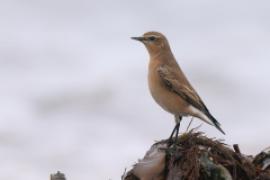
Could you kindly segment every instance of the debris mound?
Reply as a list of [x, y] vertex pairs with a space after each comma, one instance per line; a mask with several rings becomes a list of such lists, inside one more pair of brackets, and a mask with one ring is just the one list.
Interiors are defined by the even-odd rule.
[[206, 137], [203, 133], [190, 131], [179, 136], [175, 143], [170, 143], [169, 140], [162, 140], [152, 145], [146, 154], [143, 159], [139, 160], [129, 172], [125, 173], [122, 177], [123, 180], [270, 180], [270, 147], [254, 157], [245, 155], [241, 153], [238, 145], [234, 145], [232, 149], [220, 140], [213, 139]]

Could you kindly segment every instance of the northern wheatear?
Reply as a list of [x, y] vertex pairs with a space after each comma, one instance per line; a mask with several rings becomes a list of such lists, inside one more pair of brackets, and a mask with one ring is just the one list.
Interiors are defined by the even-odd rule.
[[146, 32], [143, 36], [139, 37], [132, 37], [132, 39], [137, 40], [143, 43], [146, 47], [150, 56], [150, 60], [148, 70], [148, 83], [151, 94], [156, 102], [165, 110], [171, 113], [175, 116], [176, 125], [172, 133], [171, 138], [176, 131], [176, 138], [179, 132], [180, 122], [183, 116], [191, 116], [196, 117], [211, 125], [215, 126], [218, 130], [225, 134], [223, 130], [221, 129], [220, 124], [210, 113], [206, 106], [201, 99], [197, 93], [191, 85], [182, 71], [179, 66], [171, 51], [170, 46], [166, 38], [163, 34], [156, 32]]

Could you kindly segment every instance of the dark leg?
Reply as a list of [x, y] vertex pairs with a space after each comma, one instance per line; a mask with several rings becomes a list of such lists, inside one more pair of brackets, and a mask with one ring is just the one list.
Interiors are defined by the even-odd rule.
[[178, 119], [177, 123], [176, 127], [177, 125], [176, 134], [175, 141], [177, 141], [178, 136], [180, 127], [180, 123], [182, 119], [182, 116], [179, 116]]
[[172, 140], [175, 133], [176, 131], [175, 141], [175, 143], [178, 137], [180, 127], [180, 123], [182, 118], [182, 116], [178, 116], [180, 117], [176, 117], [176, 124], [169, 138], [169, 142], [170, 142], [174, 141]]
[[179, 125], [178, 124], [177, 122], [169, 138], [170, 142], [172, 140], [173, 136], [175, 133]]

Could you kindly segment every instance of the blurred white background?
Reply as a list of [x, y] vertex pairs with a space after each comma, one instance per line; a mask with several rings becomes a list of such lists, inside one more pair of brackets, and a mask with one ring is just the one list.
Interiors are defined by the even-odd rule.
[[[193, 0], [172, 1], [142, 0], [133, 1], [119, 0], [112, 1], [98, 0], [46, 0], [40, 1], [22, 0], [0, 0], [0, 7], [0, 107], [0, 179], [25, 179], [29, 180], [48, 179], [49, 174], [58, 170], [65, 172], [68, 178], [81, 180], [94, 179], [120, 179], [125, 167], [130, 168], [146, 151], [153, 142], [168, 137], [174, 125], [173, 117], [164, 111], [152, 100], [147, 85], [147, 73], [148, 55], [143, 45], [131, 40], [130, 36], [138, 36], [149, 30], [162, 31], [169, 40], [180, 65], [213, 114], [221, 123], [227, 135], [224, 136], [214, 128], [204, 124], [200, 130], [206, 132], [208, 136], [224, 139], [229, 144], [238, 143], [242, 151], [247, 154], [254, 154], [270, 145], [269, 136], [270, 78], [270, 2], [266, 0], [251, 1], [243, 0], [218, 1], [214, 0], [197, 1]], [[185, 130], [190, 118], [185, 118], [181, 126], [181, 131]], [[200, 121], [196, 121], [191, 127], [199, 125]]]

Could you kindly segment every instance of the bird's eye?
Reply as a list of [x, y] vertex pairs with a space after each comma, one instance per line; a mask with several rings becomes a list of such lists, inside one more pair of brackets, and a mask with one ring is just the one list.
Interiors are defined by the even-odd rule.
[[150, 35], [149, 40], [152, 41], [156, 40], [156, 37], [155, 36], [151, 36]]

